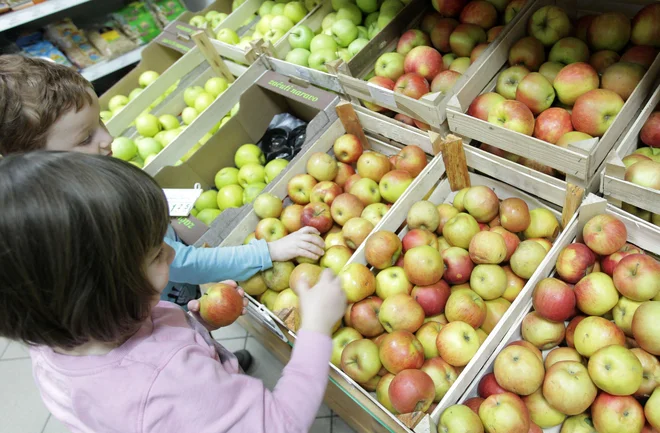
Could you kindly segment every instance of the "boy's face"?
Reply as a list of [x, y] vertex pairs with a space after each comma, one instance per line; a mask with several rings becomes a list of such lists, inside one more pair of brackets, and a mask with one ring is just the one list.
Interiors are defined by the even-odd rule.
[[100, 118], [100, 108], [97, 96], [90, 89], [89, 92], [92, 97], [92, 104], [84, 106], [79, 112], [73, 109], [63, 114], [53, 125], [49, 130], [46, 142], [46, 150], [55, 151], [72, 151], [90, 154], [97, 154], [108, 155], [110, 152], [110, 146], [113, 140]]
[[[165, 289], [169, 281], [169, 268], [174, 258], [175, 254], [174, 249], [164, 242], [159, 248], [155, 248], [147, 259], [146, 268], [147, 277], [152, 286], [160, 293]], [[154, 301], [154, 305], [158, 303], [160, 299], [159, 295]]]

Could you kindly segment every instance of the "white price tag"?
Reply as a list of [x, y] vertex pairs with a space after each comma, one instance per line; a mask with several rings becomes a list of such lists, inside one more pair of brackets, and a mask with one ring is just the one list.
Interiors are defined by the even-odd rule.
[[374, 85], [370, 83], [366, 83], [368, 88], [371, 96], [377, 103], [391, 107], [396, 107], [396, 102], [394, 96], [394, 92], [390, 90]]
[[302, 67], [297, 67], [296, 69], [296, 73], [297, 73], [299, 77], [307, 81], [310, 81], [311, 79], [311, 75], [309, 71], [306, 68]]
[[169, 213], [171, 217], [187, 217], [190, 213], [196, 201], [203, 192], [201, 186], [198, 182], [193, 189], [163, 189], [167, 200], [168, 201]]

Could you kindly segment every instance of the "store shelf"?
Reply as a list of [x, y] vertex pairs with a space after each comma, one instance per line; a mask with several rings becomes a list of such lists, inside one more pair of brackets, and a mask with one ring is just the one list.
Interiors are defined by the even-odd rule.
[[109, 74], [140, 61], [142, 50], [147, 46], [145, 45], [114, 59], [96, 64], [81, 71], [81, 73], [88, 81], [92, 82]]
[[25, 24], [35, 20], [43, 18], [61, 11], [69, 9], [82, 4], [90, 2], [92, 0], [50, 0], [22, 10], [7, 13], [7, 14], [0, 16], [0, 33]]

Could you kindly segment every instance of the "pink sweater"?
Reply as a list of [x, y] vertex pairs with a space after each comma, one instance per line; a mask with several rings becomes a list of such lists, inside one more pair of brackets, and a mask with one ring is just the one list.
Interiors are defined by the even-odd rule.
[[215, 343], [201, 325], [175, 305], [161, 301], [138, 332], [118, 348], [103, 356], [69, 356], [56, 353], [48, 347], [36, 347], [31, 350], [34, 377], [47, 408], [74, 433], [166, 433], [171, 432], [220, 433], [225, 432], [240, 433], [306, 433], [311, 427], [325, 392], [331, 352], [330, 337], [310, 332], [300, 331], [291, 359], [272, 393], [259, 380], [240, 373], [236, 359], [225, 349]]

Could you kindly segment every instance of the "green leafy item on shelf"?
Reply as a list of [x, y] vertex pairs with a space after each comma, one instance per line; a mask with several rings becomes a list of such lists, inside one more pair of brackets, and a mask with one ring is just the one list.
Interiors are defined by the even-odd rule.
[[152, 9], [156, 14], [158, 18], [164, 26], [173, 21], [177, 19], [180, 15], [186, 11], [186, 9], [179, 0], [147, 0]]
[[132, 2], [117, 12], [113, 14], [113, 18], [120, 24], [124, 33], [141, 45], [149, 42], [159, 35], [162, 29], [161, 25], [156, 18], [150, 11], [145, 2]]

